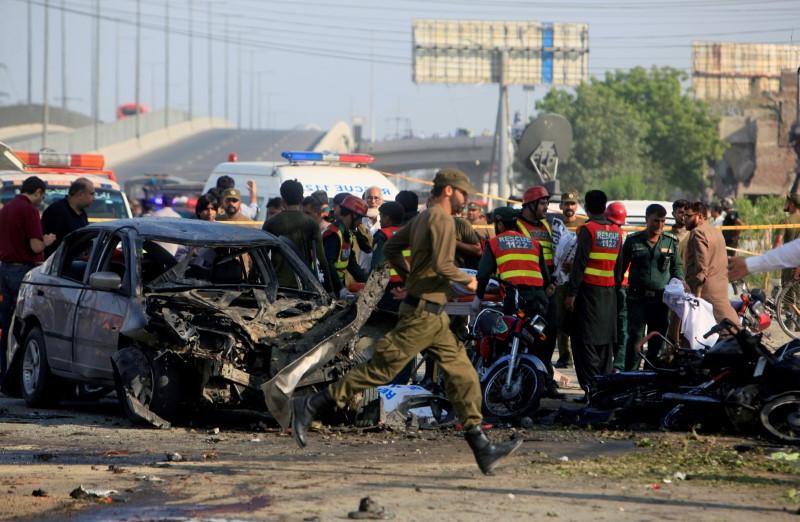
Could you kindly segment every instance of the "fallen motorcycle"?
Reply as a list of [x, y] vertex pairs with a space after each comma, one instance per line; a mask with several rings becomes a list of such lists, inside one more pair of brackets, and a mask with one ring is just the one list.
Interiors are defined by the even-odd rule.
[[473, 362], [481, 383], [484, 414], [505, 421], [515, 420], [528, 415], [538, 408], [549, 376], [545, 365], [540, 359], [532, 354], [535, 344], [544, 341], [545, 321], [537, 314], [531, 314], [525, 310], [524, 302], [520, 299], [516, 288], [513, 284], [500, 280], [508, 295], [506, 301], [514, 303], [515, 315], [507, 315], [497, 308], [502, 303], [483, 303], [488, 307], [480, 311], [476, 317], [469, 334], [469, 340], [474, 348]]
[[800, 444], [800, 349], [796, 341], [789, 342], [773, 353], [762, 343], [762, 333], [754, 333], [726, 319], [705, 335], [726, 332], [732, 335], [720, 341], [707, 350], [700, 363], [708, 371], [709, 379], [686, 392], [668, 392], [661, 397], [674, 405], [664, 418], [662, 426], [670, 430], [682, 430], [691, 428], [701, 422], [710, 423], [720, 422], [728, 425], [736, 431], [750, 431], [760, 428], [779, 440], [793, 444]]

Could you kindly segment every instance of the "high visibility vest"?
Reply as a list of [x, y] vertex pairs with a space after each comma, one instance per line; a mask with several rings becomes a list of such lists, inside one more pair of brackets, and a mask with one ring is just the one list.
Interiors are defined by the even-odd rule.
[[585, 268], [583, 281], [591, 285], [606, 287], [615, 286], [614, 268], [621, 249], [622, 237], [620, 229], [615, 225], [610, 225], [589, 221], [582, 226], [590, 232], [592, 239], [592, 245], [588, 260]]
[[544, 219], [539, 227], [518, 219], [517, 224], [521, 233], [539, 243], [541, 250], [542, 256], [546, 265], [552, 269], [554, 266], [554, 250], [552, 236], [552, 230], [550, 224]]
[[339, 251], [334, 266], [342, 283], [345, 284], [345, 277], [349, 263], [349, 260], [352, 253], [352, 236], [349, 231], [347, 231], [346, 238], [342, 230], [335, 224], [330, 224], [323, 234], [323, 239], [333, 234], [337, 234], [339, 239]]
[[522, 285], [541, 288], [544, 284], [540, 266], [540, 246], [537, 242], [517, 231], [507, 231], [489, 240], [488, 244], [495, 257], [497, 268], [497, 276], [516, 285]]
[[[395, 233], [403, 227], [395, 226], [390, 227], [382, 228], [380, 230], [386, 235], [387, 239], [392, 237], [394, 233]], [[402, 280], [393, 266], [390, 269], [390, 282], [394, 283], [398, 283], [402, 282]], [[407, 264], [410, 266], [410, 250], [403, 250], [403, 254], [406, 259]]]

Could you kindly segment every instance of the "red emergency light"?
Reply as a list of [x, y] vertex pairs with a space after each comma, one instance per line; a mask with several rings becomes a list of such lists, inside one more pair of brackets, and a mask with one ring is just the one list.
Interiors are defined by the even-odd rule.
[[103, 169], [105, 161], [104, 156], [99, 154], [64, 154], [45, 152], [15, 152], [18, 158], [29, 166], [35, 168], [46, 167], [69, 168]]

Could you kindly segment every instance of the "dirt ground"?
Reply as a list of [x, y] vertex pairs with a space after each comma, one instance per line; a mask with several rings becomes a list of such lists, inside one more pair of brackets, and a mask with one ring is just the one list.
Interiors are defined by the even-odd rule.
[[[716, 520], [798, 519], [798, 461], [775, 460], [772, 451], [792, 452], [760, 440], [680, 433], [582, 430], [550, 424], [552, 416], [539, 417], [531, 430], [491, 428], [490, 437], [498, 441], [521, 436], [525, 441], [520, 451], [507, 459], [494, 476], [481, 475], [459, 430], [381, 431], [324, 428], [310, 434], [309, 448], [300, 451], [290, 435], [253, 416], [210, 416], [200, 425], [162, 430], [131, 427], [111, 398], [94, 405], [71, 404], [56, 410], [30, 410], [22, 400], [1, 397], [0, 408], [0, 520], [78, 519], [94, 520], [342, 520], [358, 508], [360, 499], [369, 496], [398, 520], [535, 520], [550, 517], [566, 520]], [[83, 484], [84, 489], [116, 490], [94, 499], [72, 499], [69, 493]], [[44, 490], [45, 496], [33, 496], [34, 490]], [[547, 401], [546, 410], [559, 402]]]
[[[32, 410], [21, 400], [0, 395], [0, 520], [78, 520], [101, 521], [186, 520], [270, 520], [287, 521], [344, 520], [367, 495], [398, 520], [418, 521], [511, 520], [714, 520], [797, 520], [800, 506], [800, 463], [796, 448], [782, 447], [755, 435], [748, 437], [702, 433], [665, 433], [655, 430], [591, 430], [563, 426], [553, 421], [557, 407], [577, 407], [570, 401], [545, 400], [531, 429], [495, 427], [487, 432], [495, 440], [523, 437], [522, 449], [502, 463], [494, 476], [481, 475], [459, 430], [375, 430], [323, 428], [309, 434], [309, 448], [300, 450], [292, 438], [264, 416], [228, 413], [204, 416], [190, 425], [160, 431], [131, 426], [112, 397], [95, 404], [68, 403], [56, 410]], [[69, 494], [81, 486], [90, 490], [116, 490], [96, 498], [74, 499]], [[580, 395], [572, 370], [563, 373], [572, 380], [563, 390], [571, 398]]]

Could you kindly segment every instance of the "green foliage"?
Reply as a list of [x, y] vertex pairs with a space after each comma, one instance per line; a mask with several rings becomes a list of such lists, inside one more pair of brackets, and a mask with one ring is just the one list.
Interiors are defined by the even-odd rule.
[[559, 166], [559, 176], [563, 186], [574, 187], [581, 192], [593, 188], [605, 189], [611, 199], [661, 199], [670, 196], [675, 189], [697, 195], [705, 185], [704, 171], [708, 162], [721, 158], [725, 143], [718, 137], [717, 126], [718, 120], [703, 103], [694, 101], [683, 90], [680, 83], [686, 79], [685, 73], [669, 67], [646, 70], [640, 67], [627, 72], [608, 73], [603, 81], [595, 78], [575, 89], [574, 95], [562, 90], [551, 90], [536, 106], [540, 111], [563, 114], [573, 126], [574, 141], [570, 159]]
[[[735, 201], [735, 206], [744, 225], [767, 225], [781, 223], [785, 217], [783, 206], [786, 198], [782, 196], [760, 196], [754, 202], [747, 198], [740, 198]], [[772, 246], [775, 230], [770, 228], [769, 230], [744, 230], [740, 238], [740, 248], [759, 254], [768, 251]], [[757, 274], [747, 277], [748, 283], [751, 287], [765, 287], [765, 281], [780, 282], [780, 271], [774, 271], [767, 275]]]

